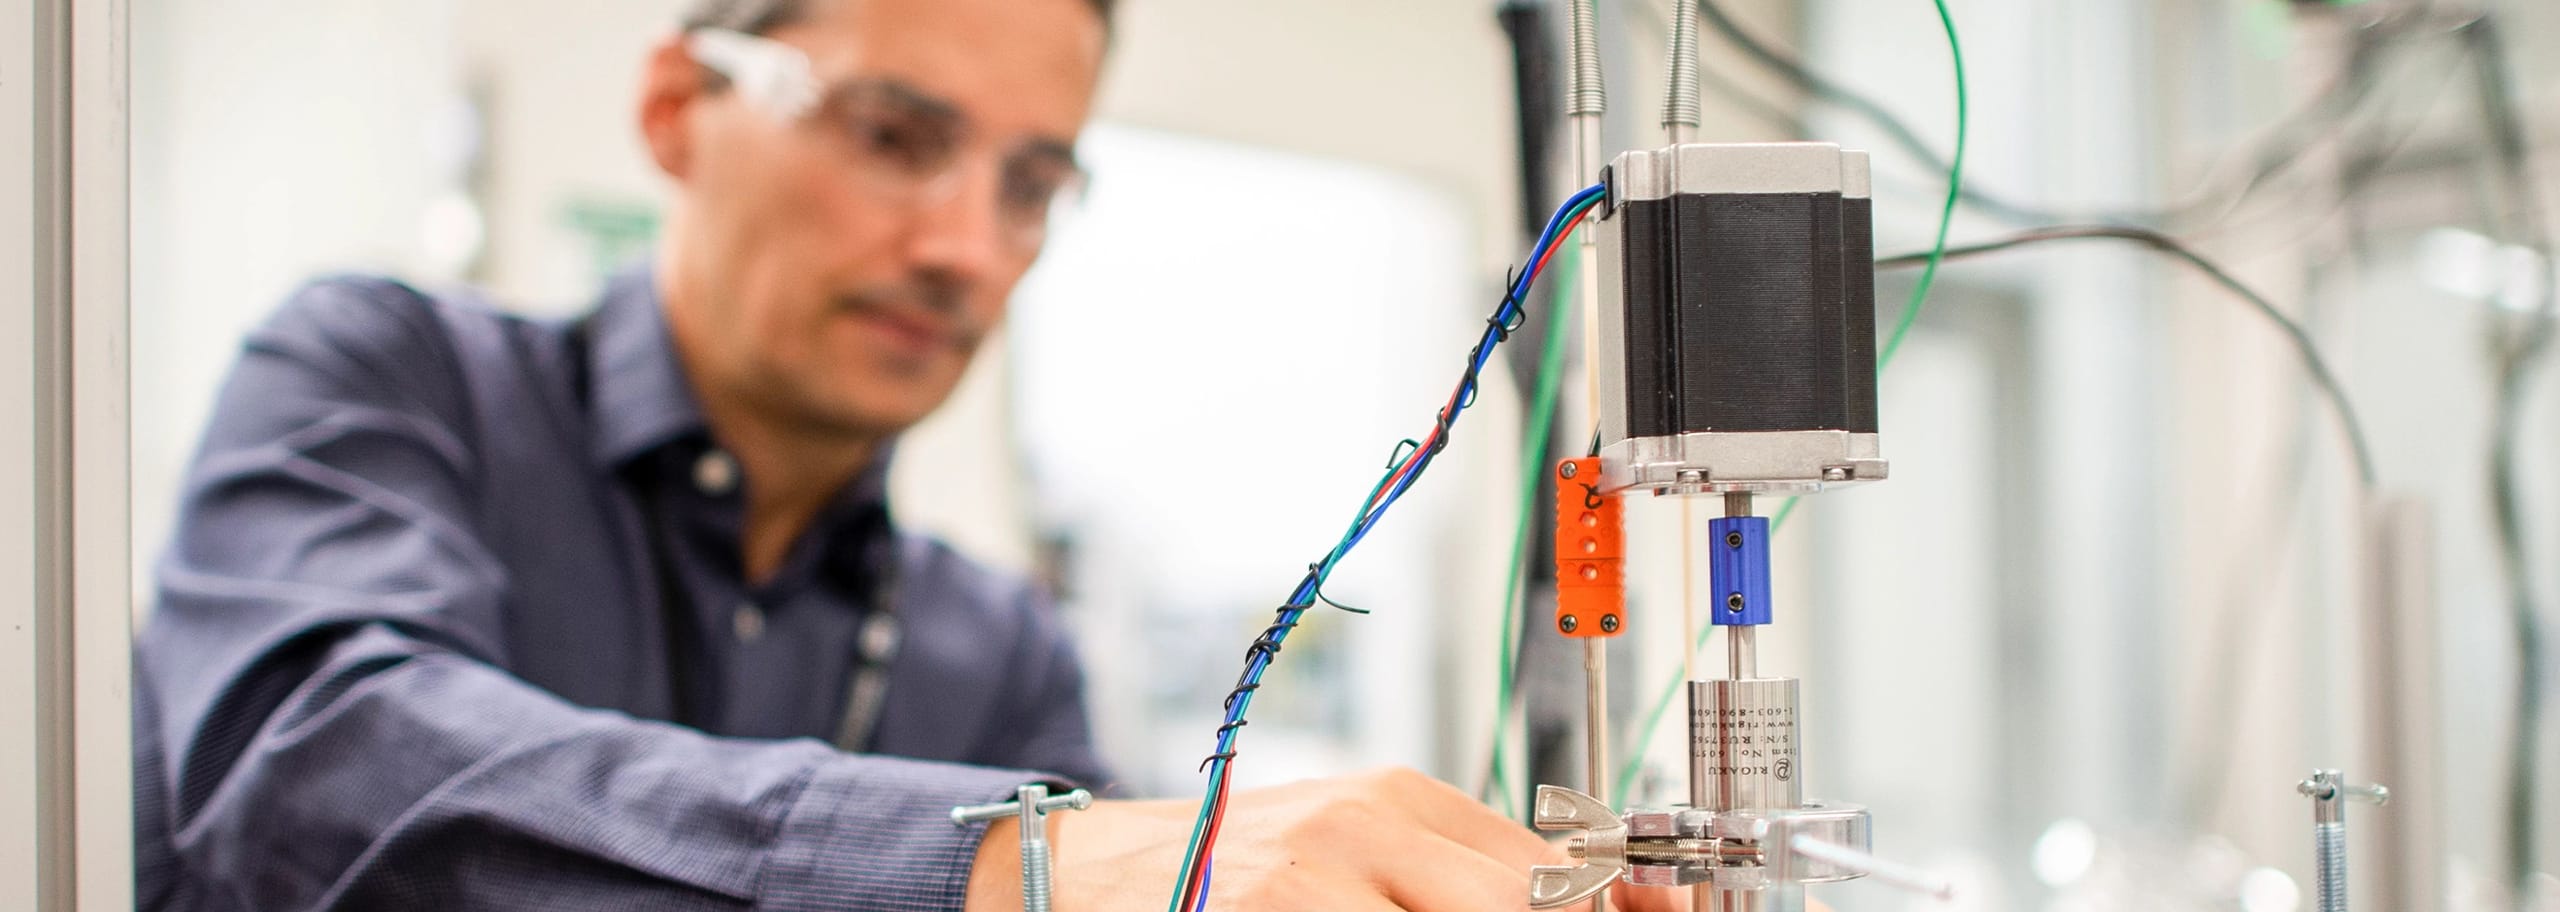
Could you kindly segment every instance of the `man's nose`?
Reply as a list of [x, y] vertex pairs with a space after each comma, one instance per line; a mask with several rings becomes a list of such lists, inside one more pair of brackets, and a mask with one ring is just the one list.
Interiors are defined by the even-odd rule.
[[914, 266], [936, 270], [968, 282], [987, 279], [1009, 259], [1016, 255], [998, 206], [1000, 178], [995, 169], [982, 163], [963, 168], [951, 190], [940, 199], [928, 200], [914, 210], [910, 254]]

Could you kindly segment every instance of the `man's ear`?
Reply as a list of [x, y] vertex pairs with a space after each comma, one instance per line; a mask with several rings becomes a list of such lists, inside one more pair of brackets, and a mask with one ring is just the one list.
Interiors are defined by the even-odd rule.
[[693, 149], [692, 117], [695, 104], [705, 98], [704, 73], [685, 48], [681, 33], [668, 36], [653, 47], [645, 67], [637, 112], [639, 129], [654, 162], [667, 176], [681, 184], [688, 178]]

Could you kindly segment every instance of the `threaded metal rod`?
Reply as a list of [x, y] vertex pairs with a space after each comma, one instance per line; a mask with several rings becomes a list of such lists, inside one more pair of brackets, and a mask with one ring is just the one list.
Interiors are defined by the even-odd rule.
[[1023, 877], [1024, 905], [1026, 912], [1050, 912], [1052, 887], [1049, 852], [1045, 841], [1025, 839], [1020, 843]]
[[2343, 822], [2319, 823], [2315, 827], [2315, 848], [2318, 894], [2317, 907], [2320, 912], [2345, 912], [2348, 908], [2348, 865], [2345, 826]]
[[[1568, 119], [1572, 127], [1572, 181], [1576, 186], [1595, 179], [1599, 172], [1600, 120], [1606, 109], [1606, 88], [1598, 48], [1595, 0], [1568, 0], [1569, 36]], [[1605, 804], [1609, 800], [1608, 727], [1605, 637], [1584, 640], [1587, 728], [1586, 735], [1587, 795]], [[1584, 318], [1584, 365], [1589, 413], [1599, 415], [1596, 375], [1597, 355], [1597, 269], [1577, 269], [1580, 279], [1577, 290]], [[1586, 267], [1596, 242], [1592, 232], [1583, 232], [1582, 251]], [[1610, 904], [1605, 890], [1591, 900], [1592, 912], [1609, 912]]]
[[1571, 0], [1569, 8], [1569, 100], [1568, 115], [1575, 117], [1596, 117], [1606, 112], [1606, 87], [1597, 45], [1596, 0]]
[[1662, 124], [1674, 145], [1693, 141], [1695, 133], [1702, 123], [1697, 17], [1694, 10], [1695, 0], [1674, 0], [1668, 58], [1668, 85], [1662, 115]]

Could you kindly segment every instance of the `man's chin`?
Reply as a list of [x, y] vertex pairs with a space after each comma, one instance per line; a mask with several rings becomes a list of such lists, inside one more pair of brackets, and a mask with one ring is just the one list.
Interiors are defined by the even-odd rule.
[[876, 387], [857, 394], [840, 394], [827, 397], [814, 408], [812, 417], [833, 436], [874, 440], [895, 436], [922, 422], [936, 412], [947, 400], [950, 391], [947, 387], [937, 392], [918, 390], [909, 395], [883, 396]]

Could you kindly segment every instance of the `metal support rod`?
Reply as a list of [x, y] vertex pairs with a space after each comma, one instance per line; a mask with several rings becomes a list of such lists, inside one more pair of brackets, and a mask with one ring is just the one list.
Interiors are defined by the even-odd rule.
[[1758, 678], [1756, 659], [1756, 627], [1738, 625], [1725, 627], [1728, 658], [1728, 677], [1738, 681]]
[[[1736, 625], [1724, 627], [1728, 653], [1728, 676], [1738, 680], [1756, 676], [1756, 644], [1752, 642], [1756, 628]], [[1732, 909], [1748, 895], [1718, 890], [1710, 882], [1693, 887], [1692, 908], [1697, 910]], [[1753, 495], [1748, 492], [1726, 492], [1724, 499], [1725, 514], [1729, 517], [1747, 517], [1753, 514]], [[1691, 806], [1708, 808], [1713, 800], [1712, 784], [1707, 778], [1693, 774], [1690, 789]], [[1688, 0], [1682, 0], [1680, 5], [1685, 13]]]
[[[1586, 756], [1588, 766], [1587, 793], [1596, 801], [1605, 805], [1608, 801], [1609, 769], [1608, 747], [1609, 733], [1607, 691], [1606, 646], [1609, 640], [1603, 636], [1583, 639], [1586, 680], [1586, 710], [1588, 721]], [[1610, 905], [1606, 890], [1594, 897], [1592, 907], [1595, 912], [1608, 912]]]
[[[1572, 186], [1581, 186], [1596, 178], [1599, 170], [1601, 119], [1606, 109], [1606, 89], [1597, 43], [1596, 0], [1569, 0], [1569, 56], [1568, 117], [1573, 129]], [[1584, 639], [1584, 661], [1586, 676], [1587, 795], [1604, 804], [1608, 801], [1608, 742], [1610, 731], [1607, 709], [1606, 637]], [[1591, 265], [1597, 242], [1591, 232], [1584, 232], [1580, 253], [1584, 268], [1578, 269], [1578, 297], [1583, 317], [1586, 412], [1595, 422], [1599, 414], [1597, 373], [1598, 355], [1598, 275]], [[1592, 900], [1593, 912], [1609, 912], [1608, 896], [1605, 890]]]
[[2436, 653], [2440, 621], [2435, 600], [2434, 536], [2425, 500], [2396, 494], [2382, 499], [2367, 513], [2361, 623], [2355, 625], [2364, 650], [2365, 753], [2375, 779], [2390, 783], [2404, 798], [2392, 813], [2365, 826], [2374, 855], [2365, 867], [2380, 906], [2399, 912], [2440, 912], [2447, 907], [2444, 865], [2432, 862], [2433, 847], [2443, 845], [2441, 802], [2428, 797], [2442, 792], [2439, 755], [2442, 708]]
[[1695, 524], [1691, 498], [1680, 498], [1680, 548], [1681, 598], [1683, 609], [1683, 626], [1680, 640], [1684, 680], [1699, 679], [1699, 635], [1702, 631], [1695, 594], [1695, 574], [1700, 555], [1695, 546]]

